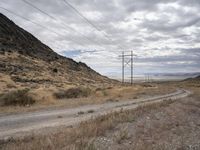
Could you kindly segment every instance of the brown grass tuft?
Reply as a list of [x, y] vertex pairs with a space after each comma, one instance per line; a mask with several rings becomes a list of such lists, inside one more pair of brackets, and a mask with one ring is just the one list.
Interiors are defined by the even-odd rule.
[[91, 94], [91, 90], [88, 88], [83, 88], [77, 87], [79, 88], [71, 88], [65, 91], [60, 91], [56, 93], [54, 93], [54, 96], [59, 99], [70, 98], [74, 98], [87, 97]]
[[3, 106], [18, 106], [16, 105], [23, 106], [30, 105], [35, 103], [35, 100], [30, 96], [28, 94], [29, 89], [24, 89], [22, 90], [12, 91], [5, 94], [0, 95], [0, 101]]

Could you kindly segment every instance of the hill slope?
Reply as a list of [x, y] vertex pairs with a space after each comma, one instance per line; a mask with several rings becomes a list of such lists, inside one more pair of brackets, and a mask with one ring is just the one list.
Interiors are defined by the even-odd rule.
[[75, 62], [74, 60], [59, 55], [32, 35], [23, 29], [18, 26], [1, 13], [0, 15], [0, 67], [1, 85], [8, 86], [4, 83], [8, 82], [13, 85], [19, 84], [20, 86], [30, 84], [36, 86], [39, 84], [46, 85], [54, 85], [59, 87], [63, 87], [66, 85], [80, 85], [93, 84], [110, 83], [115, 81], [101, 75], [93, 70], [85, 64], [81, 62]]

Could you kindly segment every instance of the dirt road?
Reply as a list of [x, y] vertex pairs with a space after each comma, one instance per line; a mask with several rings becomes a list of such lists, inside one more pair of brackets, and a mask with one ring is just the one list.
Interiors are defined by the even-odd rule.
[[83, 121], [91, 119], [91, 117], [97, 117], [104, 114], [115, 111], [118, 111], [122, 109], [133, 109], [143, 104], [157, 102], [170, 99], [174, 100], [177, 99], [188, 96], [191, 93], [188, 91], [179, 89], [176, 92], [160, 96], [155, 96], [150, 98], [133, 100], [131, 101], [115, 102], [111, 102], [103, 104], [95, 105], [88, 105], [75, 108], [67, 109], [61, 108], [63, 109], [45, 110], [35, 112], [23, 113], [19, 114], [11, 115], [0, 116], [0, 139], [4, 139], [9, 137], [18, 136], [21, 134], [27, 134], [31, 132], [29, 131], [33, 131], [51, 127], [57, 127], [62, 125], [67, 126], [69, 126], [77, 124]]

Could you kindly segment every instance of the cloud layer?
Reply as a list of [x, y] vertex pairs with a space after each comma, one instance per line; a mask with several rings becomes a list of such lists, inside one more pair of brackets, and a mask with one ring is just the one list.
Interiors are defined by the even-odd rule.
[[[15, 16], [2, 9], [0, 11], [11, 19], [17, 24], [32, 33], [43, 42], [51, 47], [52, 49], [60, 54], [70, 57], [78, 61], [82, 61], [86, 63], [94, 69], [105, 75], [115, 77], [120, 75], [121, 69], [121, 61], [118, 56], [124, 50], [128, 55], [132, 49], [136, 55], [134, 67], [135, 74], [142, 74], [154, 72], [200, 72], [200, 11], [200, 1], [194, 0], [133, 0], [66, 0], [76, 8], [102, 32], [98, 31], [90, 25], [61, 0], [26, 0], [35, 6], [53, 17], [49, 17], [21, 0], [0, 0], [0, 6], [8, 9], [33, 21], [43, 25], [46, 29], [39, 27], [32, 23]], [[50, 31], [55, 31], [55, 33]]]

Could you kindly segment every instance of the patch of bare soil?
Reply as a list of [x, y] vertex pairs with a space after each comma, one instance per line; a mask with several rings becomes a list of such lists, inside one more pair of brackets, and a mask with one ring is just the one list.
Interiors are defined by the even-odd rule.
[[104, 136], [98, 137], [94, 139], [94, 146], [96, 149], [103, 150], [107, 149], [112, 150], [127, 150], [131, 149], [142, 150], [177, 150], [200, 150], [200, 96], [193, 95], [189, 97], [175, 102], [171, 104], [167, 105], [154, 109], [150, 109], [145, 111], [139, 116], [135, 117], [134, 121], [123, 123], [118, 124], [113, 130], [109, 130]]

